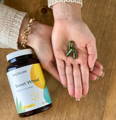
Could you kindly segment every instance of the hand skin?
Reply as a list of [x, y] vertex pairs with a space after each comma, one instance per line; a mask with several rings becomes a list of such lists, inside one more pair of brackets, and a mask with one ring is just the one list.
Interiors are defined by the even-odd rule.
[[95, 64], [93, 71], [90, 71], [89, 75], [89, 79], [95, 81], [95, 80], [99, 80], [100, 77], [103, 78], [105, 74], [103, 71], [104, 71], [103, 68], [102, 64], [98, 61], [96, 61]]
[[[51, 27], [47, 25], [40, 24], [39, 22], [35, 21], [33, 25], [32, 26], [32, 32], [28, 37], [28, 44], [31, 48], [32, 47], [41, 63], [42, 67], [58, 80], [59, 80], [59, 77], [56, 66], [55, 65], [55, 59], [53, 55], [51, 40], [52, 31], [52, 27]], [[98, 62], [96, 62], [94, 67], [93, 71], [91, 71], [89, 75], [91, 80], [95, 80], [102, 75], [103, 71], [103, 66]], [[20, 33], [21, 34], [25, 28], [25, 27], [28, 23], [29, 18], [27, 16], [23, 21], [21, 26]], [[19, 41], [23, 40], [22, 39], [19, 34]]]
[[[86, 96], [88, 94], [89, 88], [89, 71], [93, 71], [97, 57], [96, 41], [94, 36], [88, 27], [83, 21], [81, 17], [81, 7], [79, 4], [71, 3], [58, 3], [53, 6], [53, 10], [54, 20], [55, 21], [53, 30], [52, 35], [52, 45], [57, 65], [58, 73], [59, 71], [60, 80], [63, 86], [68, 86], [68, 89], [69, 95], [75, 97], [79, 101], [82, 96]], [[66, 54], [67, 44], [69, 40], [73, 40], [75, 42], [77, 50], [78, 50], [78, 59], [72, 59], [72, 57], [66, 57]]]
[[[41, 24], [37, 21], [35, 21], [32, 26], [31, 31], [32, 31], [30, 35], [29, 33], [28, 40], [28, 41], [27, 45], [31, 47], [31, 49], [32, 47], [37, 56], [43, 68], [44, 69], [50, 73], [55, 79], [59, 80], [59, 77], [55, 63], [52, 49], [51, 42], [52, 27], [51, 27], [47, 25]], [[23, 40], [22, 39], [21, 36], [21, 32], [22, 34], [25, 28], [25, 26], [27, 26], [29, 19], [29, 17], [25, 17], [22, 23], [20, 30], [19, 41]]]

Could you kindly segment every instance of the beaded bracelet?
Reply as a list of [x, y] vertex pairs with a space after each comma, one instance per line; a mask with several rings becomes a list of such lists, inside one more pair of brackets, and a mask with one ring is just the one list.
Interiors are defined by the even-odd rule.
[[21, 43], [19, 43], [21, 48], [26, 48], [27, 46], [28, 39], [28, 35], [31, 34], [31, 30], [33, 23], [35, 20], [34, 18], [30, 18], [28, 23], [23, 32], [22, 34], [21, 32], [21, 38], [22, 38], [20, 42]]

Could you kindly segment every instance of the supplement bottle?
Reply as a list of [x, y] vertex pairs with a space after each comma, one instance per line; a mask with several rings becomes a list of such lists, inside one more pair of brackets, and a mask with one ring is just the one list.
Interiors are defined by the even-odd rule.
[[20, 116], [27, 116], [44, 111], [51, 107], [52, 106], [52, 102], [49, 93], [48, 88], [47, 88], [43, 73], [38, 59], [33, 58], [32, 50], [30, 49], [24, 49], [8, 54], [7, 56], [7, 60], [10, 64], [7, 69], [7, 75], [10, 87], [11, 87], [12, 92], [17, 111]]

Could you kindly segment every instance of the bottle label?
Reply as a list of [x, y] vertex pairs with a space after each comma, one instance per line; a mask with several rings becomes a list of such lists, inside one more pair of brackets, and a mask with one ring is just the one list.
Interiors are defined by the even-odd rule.
[[7, 72], [7, 74], [9, 82], [12, 92], [16, 107], [18, 113], [22, 113], [34, 110], [40, 108], [49, 104], [52, 103], [46, 84], [42, 70], [40, 64], [31, 64], [33, 65], [29, 65], [10, 71], [11, 72]]

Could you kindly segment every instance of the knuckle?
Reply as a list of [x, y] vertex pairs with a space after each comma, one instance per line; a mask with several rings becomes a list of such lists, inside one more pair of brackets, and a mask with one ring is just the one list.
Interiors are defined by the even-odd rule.
[[64, 65], [63, 64], [59, 64], [58, 66], [59, 70], [63, 70], [64, 69]]
[[87, 64], [87, 60], [85, 59], [83, 59], [80, 61], [82, 65], [86, 66]]
[[66, 60], [66, 64], [67, 66], [71, 64], [70, 61]]
[[67, 76], [72, 76], [72, 72], [71, 71], [67, 71], [69, 72], [66, 72]]
[[80, 90], [81, 92], [82, 88], [82, 85], [81, 84], [79, 85], [78, 83], [77, 87], [79, 91]]
[[64, 78], [66, 76], [64, 72], [60, 72], [60, 76]]
[[74, 65], [78, 65], [79, 63], [79, 59], [75, 59], [74, 61]]
[[69, 65], [73, 63], [74, 61], [71, 57], [67, 57], [66, 62], [67, 65]]
[[60, 50], [56, 48], [55, 50], [54, 48], [54, 55], [56, 59], [66, 60], [66, 57], [63, 51], [63, 50], [60, 49]]
[[80, 59], [80, 58], [76, 59], [75, 59], [73, 64], [75, 65], [79, 65], [81, 60]]
[[70, 82], [69, 86], [71, 89], [74, 85], [74, 83], [72, 82]]
[[72, 69], [69, 69], [71, 68], [67, 66], [66, 70], [66, 74], [69, 76], [73, 75], [72, 74]]
[[68, 88], [72, 90], [74, 87], [74, 83], [73, 79], [71, 79], [69, 78], [67, 82], [68, 84]]
[[55, 58], [57, 58], [57, 60], [60, 56], [60, 55], [59, 51], [55, 50], [54, 49], [55, 53], [54, 51], [55, 55], [54, 53]]
[[88, 84], [86, 81], [83, 81], [83, 87], [87, 88]]
[[[79, 70], [74, 70], [73, 72], [75, 81], [76, 81], [80, 82], [81, 80], [81, 75]], [[79, 82], [78, 86], [80, 84]]]

